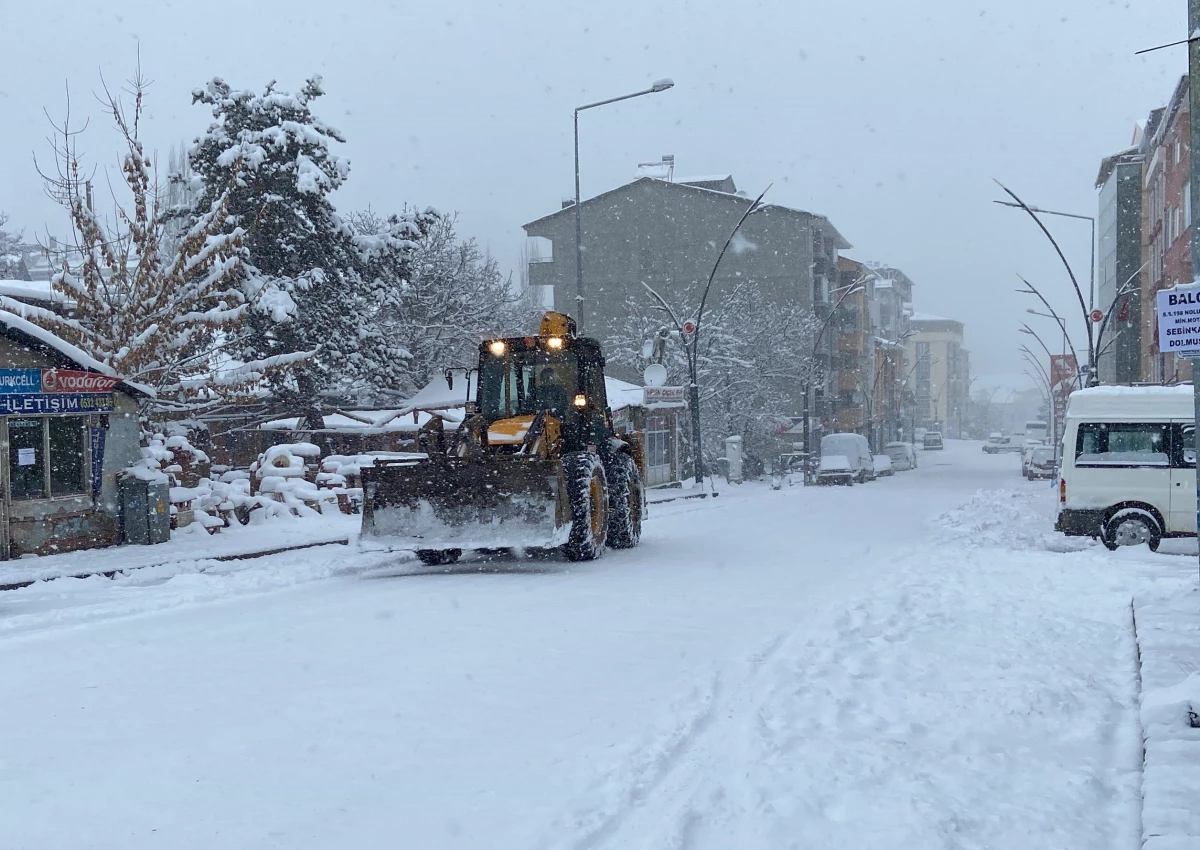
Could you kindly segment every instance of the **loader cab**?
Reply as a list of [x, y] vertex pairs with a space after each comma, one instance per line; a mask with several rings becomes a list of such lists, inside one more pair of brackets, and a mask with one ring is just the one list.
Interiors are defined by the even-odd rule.
[[488, 424], [489, 443], [500, 446], [509, 440], [518, 442], [537, 414], [544, 411], [561, 423], [562, 452], [581, 451], [590, 446], [603, 446], [609, 433], [603, 352], [595, 340], [573, 336], [574, 322], [567, 317], [555, 314], [568, 321], [544, 319], [538, 336], [518, 337], [487, 341], [481, 345], [477, 409]]

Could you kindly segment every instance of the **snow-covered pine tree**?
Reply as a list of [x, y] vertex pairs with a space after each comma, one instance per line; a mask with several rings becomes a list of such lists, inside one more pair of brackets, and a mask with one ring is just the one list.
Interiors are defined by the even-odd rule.
[[235, 89], [218, 77], [193, 92], [193, 101], [211, 106], [215, 120], [189, 151], [189, 165], [204, 184], [195, 210], [207, 210], [241, 168], [227, 202], [227, 232], [243, 228], [248, 256], [246, 281], [255, 304], [245, 315], [240, 355], [247, 361], [314, 350], [317, 354], [269, 381], [277, 402], [303, 416], [308, 427], [323, 427], [322, 395], [334, 388], [339, 378], [363, 373], [372, 353], [363, 351], [362, 313], [370, 308], [360, 275], [361, 259], [350, 230], [337, 214], [328, 197], [349, 175], [349, 162], [330, 149], [333, 142], [345, 142], [340, 133], [312, 114], [311, 103], [323, 94], [320, 77], [313, 76], [296, 95], [277, 90], [272, 82], [261, 93]]
[[134, 98], [128, 113], [119, 97], [105, 89], [104, 103], [125, 148], [120, 171], [124, 192], [113, 191], [113, 222], [96, 214], [81, 166], [69, 112], [61, 125], [55, 127], [54, 172], [42, 172], [49, 193], [66, 207], [73, 227], [74, 245], [68, 250], [46, 253], [59, 267], [51, 282], [54, 289], [75, 304], [72, 317], [0, 297], [0, 306], [51, 331], [126, 378], [153, 387], [159, 393], [147, 412], [185, 414], [254, 389], [270, 371], [286, 368], [289, 358], [231, 364], [223, 351], [227, 330], [236, 326], [253, 301], [244, 295], [243, 232], [239, 227], [225, 231], [229, 184], [214, 192], [211, 201], [177, 239], [168, 239], [169, 211], [162, 204], [156, 170], [139, 137], [148, 84], [139, 70], [127, 89]]

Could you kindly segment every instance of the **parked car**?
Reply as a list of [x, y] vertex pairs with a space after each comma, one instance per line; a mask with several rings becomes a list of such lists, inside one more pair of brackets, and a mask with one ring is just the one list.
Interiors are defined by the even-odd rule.
[[873, 456], [874, 466], [874, 472], [876, 477], [889, 477], [895, 474], [890, 456], [886, 454], [877, 454]]
[[855, 470], [849, 458], [845, 455], [823, 454], [820, 459], [817, 474], [817, 485], [823, 485], [840, 484], [849, 486], [854, 484], [856, 479], [861, 480], [860, 473]]
[[924, 436], [922, 441], [924, 450], [942, 450], [944, 447], [941, 432], [929, 431]]
[[1028, 453], [1028, 459], [1024, 472], [1026, 479], [1053, 479], [1056, 470], [1055, 457], [1055, 450], [1048, 446], [1041, 446]]
[[987, 441], [983, 447], [983, 451], [990, 454], [1012, 452], [1016, 452], [1021, 450], [1021, 444], [1018, 442], [1014, 442], [1013, 438], [999, 433], [994, 433], [989, 436]]
[[885, 445], [885, 450], [892, 462], [893, 471], [907, 471], [917, 468], [917, 454], [912, 444], [904, 442], [890, 442]]
[[913, 439], [915, 447], [923, 447], [924, 437], [928, 430], [924, 428], [915, 428], [913, 432]]
[[1187, 385], [1171, 387], [1131, 387], [1109, 386], [1082, 389], [1071, 394], [1066, 416], [1056, 529], [1068, 535], [1097, 537], [1109, 548], [1146, 543], [1153, 552], [1163, 537], [1187, 537], [1196, 535], [1196, 482], [1195, 417], [1193, 389]]
[[1035, 450], [1047, 446], [1042, 440], [1028, 437], [1024, 439], [1020, 449], [1021, 453], [1022, 473], [1025, 477], [1029, 477], [1032, 454]]
[[837, 433], [824, 436], [821, 442], [821, 455], [841, 455], [847, 458], [858, 482], [863, 483], [875, 478], [873, 455], [866, 439], [863, 435], [854, 433]]

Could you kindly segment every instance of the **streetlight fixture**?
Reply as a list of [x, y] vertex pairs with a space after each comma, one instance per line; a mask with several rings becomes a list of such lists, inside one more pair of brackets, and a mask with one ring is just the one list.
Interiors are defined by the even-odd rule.
[[[1028, 206], [1029, 210], [1035, 213], [1089, 221], [1091, 230], [1091, 243], [1092, 247], [1089, 286], [1089, 308], [1094, 310], [1095, 300], [1095, 259], [1096, 255], [1095, 236], [1095, 230], [1096, 222], [1095, 217], [1072, 213], [1044, 209], [1034, 206]], [[1004, 206], [1021, 209], [1022, 205], [1012, 201], [997, 200], [993, 202]]]
[[578, 330], [582, 331], [584, 324], [583, 307], [584, 295], [583, 288], [582, 255], [583, 248], [582, 239], [579, 149], [579, 113], [586, 110], [646, 95], [664, 92], [674, 86], [674, 82], [669, 77], [656, 81], [647, 89], [583, 105], [574, 109], [574, 145], [575, 189], [574, 212], [576, 236], [576, 299], [577, 303], [576, 316]]
[[[1015, 206], [1025, 211], [1035, 222], [1054, 248], [1067, 273], [1077, 297], [1087, 335], [1089, 360], [1088, 365], [1088, 382], [1089, 386], [1098, 384], [1097, 361], [1097, 349], [1091, 317], [1095, 299], [1094, 265], [1095, 259], [1094, 223], [1093, 222], [1092, 276], [1089, 297], [1086, 302], [1075, 274], [1060, 246], [1035, 210], [1027, 204], [1011, 190], [999, 182], [995, 181], [1000, 188], [1016, 203], [996, 202], [1006, 206]], [[1062, 213], [1065, 217], [1080, 218], [1087, 217]]]

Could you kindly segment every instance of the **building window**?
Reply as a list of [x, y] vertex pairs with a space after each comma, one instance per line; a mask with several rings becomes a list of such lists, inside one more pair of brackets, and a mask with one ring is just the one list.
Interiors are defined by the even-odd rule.
[[82, 494], [86, 489], [87, 451], [86, 420], [83, 416], [49, 418], [9, 419], [9, 461], [11, 496], [13, 501], [39, 499]]
[[1181, 145], [1180, 141], [1176, 140], [1174, 146], [1174, 164], [1178, 165], [1181, 160]]
[[1183, 194], [1184, 198], [1183, 211], [1183, 224], [1184, 228], [1190, 227], [1191, 221], [1191, 196], [1190, 187], [1185, 187]]

